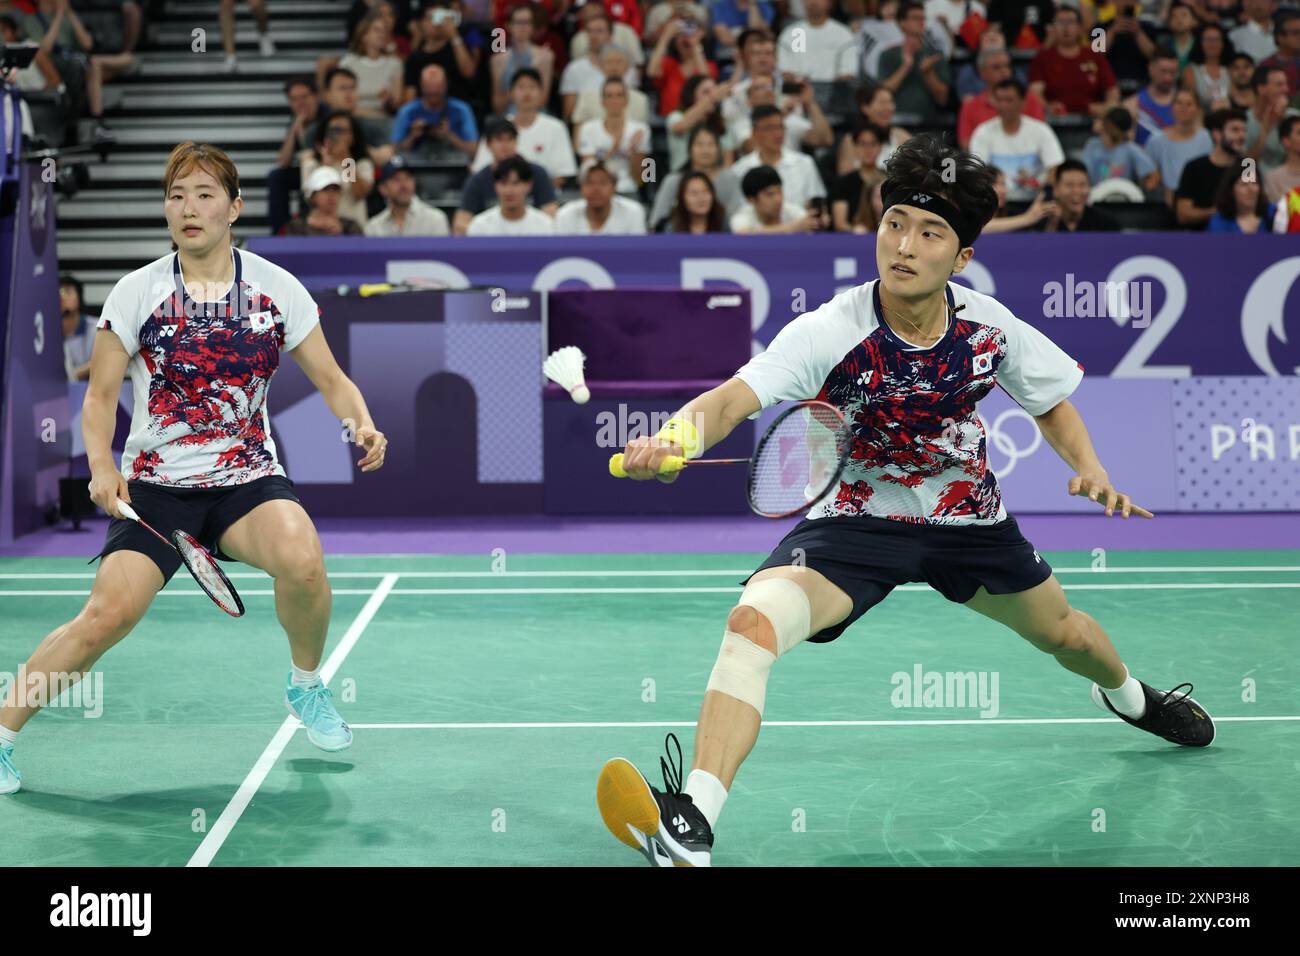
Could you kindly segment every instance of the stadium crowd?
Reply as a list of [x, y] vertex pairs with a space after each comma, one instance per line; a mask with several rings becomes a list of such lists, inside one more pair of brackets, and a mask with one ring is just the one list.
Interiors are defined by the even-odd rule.
[[[643, 5], [630, 0], [356, 0], [348, 15], [349, 49], [320, 60], [315, 75], [290, 79], [284, 91], [292, 116], [270, 182], [272, 231], [292, 235], [497, 235], [872, 231], [878, 222], [884, 163], [898, 145], [919, 131], [946, 134], [999, 169], [1004, 205], [988, 231], [1120, 230], [1125, 208], [1144, 210], [1136, 227], [1251, 233], [1300, 230], [1300, 8], [1273, 0], [1130, 3], [943, 0], [663, 0]], [[457, 205], [450, 219], [438, 206]]]

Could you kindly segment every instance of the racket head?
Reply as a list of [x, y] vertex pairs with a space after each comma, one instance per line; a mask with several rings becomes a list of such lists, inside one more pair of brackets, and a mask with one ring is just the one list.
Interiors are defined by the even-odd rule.
[[244, 614], [245, 609], [238, 592], [207, 549], [200, 544], [193, 536], [182, 530], [175, 530], [172, 535], [172, 540], [186, 567], [200, 587], [218, 607], [232, 616], [239, 617]]
[[761, 436], [750, 461], [747, 485], [748, 502], [756, 515], [768, 518], [788, 518], [804, 511], [831, 492], [839, 481], [852, 449], [852, 430], [841, 410], [825, 402], [815, 400], [798, 403], [783, 411]]

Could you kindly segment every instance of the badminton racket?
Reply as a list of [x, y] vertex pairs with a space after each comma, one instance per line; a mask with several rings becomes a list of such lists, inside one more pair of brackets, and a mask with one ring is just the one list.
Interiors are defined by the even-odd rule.
[[[759, 517], [786, 518], [801, 512], [826, 496], [838, 483], [852, 449], [852, 431], [839, 409], [822, 401], [805, 401], [785, 409], [761, 436], [751, 457], [722, 459], [688, 459], [681, 456], [667, 456], [660, 464], [658, 474], [665, 475], [702, 465], [748, 465], [747, 494], [750, 507]], [[610, 474], [620, 478], [627, 477], [623, 467], [623, 453], [610, 457]]]
[[119, 513], [124, 517], [136, 522], [164, 543], [176, 550], [185, 566], [200, 587], [219, 608], [235, 617], [242, 616], [245, 610], [242, 601], [233, 585], [217, 564], [211, 553], [189, 534], [182, 530], [175, 530], [169, 540], [138, 516], [130, 505], [119, 499], [117, 503]]

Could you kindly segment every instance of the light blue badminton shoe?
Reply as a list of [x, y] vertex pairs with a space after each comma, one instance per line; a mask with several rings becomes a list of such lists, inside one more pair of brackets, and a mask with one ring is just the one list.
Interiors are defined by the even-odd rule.
[[353, 736], [351, 730], [336, 709], [332, 700], [332, 692], [321, 683], [309, 688], [294, 686], [290, 672], [285, 694], [285, 702], [290, 712], [304, 723], [309, 741], [318, 748], [330, 752], [343, 751], [352, 745]]
[[21, 776], [12, 762], [13, 746], [0, 746], [0, 795], [10, 794], [18, 791], [21, 786]]

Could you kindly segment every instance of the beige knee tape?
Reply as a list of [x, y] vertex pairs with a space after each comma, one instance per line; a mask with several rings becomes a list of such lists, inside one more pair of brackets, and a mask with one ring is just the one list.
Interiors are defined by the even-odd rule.
[[797, 583], [786, 578], [771, 578], [747, 584], [737, 604], [751, 607], [764, 616], [773, 628], [777, 643], [777, 656], [784, 654], [810, 636], [811, 606], [806, 593]]
[[776, 637], [777, 653], [773, 653], [744, 636], [729, 630], [725, 633], [717, 662], [711, 674], [707, 689], [721, 692], [750, 704], [762, 715], [765, 701], [766, 686], [772, 665], [778, 657], [809, 636], [811, 608], [804, 590], [789, 579], [773, 578], [749, 584], [742, 593], [738, 605], [751, 607], [769, 621]]

